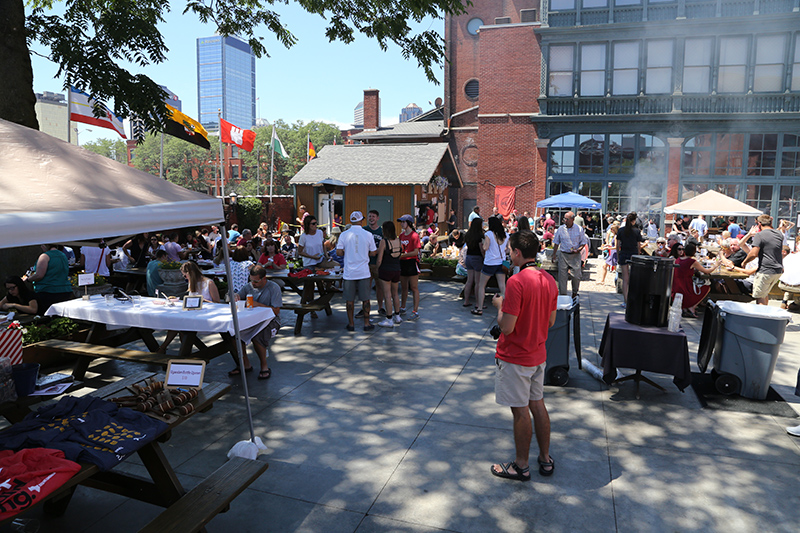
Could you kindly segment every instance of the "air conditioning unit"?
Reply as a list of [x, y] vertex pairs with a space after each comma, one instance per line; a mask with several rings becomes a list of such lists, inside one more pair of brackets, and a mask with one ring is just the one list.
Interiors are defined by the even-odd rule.
[[520, 9], [520, 18], [522, 23], [531, 22], [537, 22], [537, 9]]
[[509, 17], [499, 17], [495, 18], [495, 24], [497, 25], [510, 24], [511, 22], [511, 18]]

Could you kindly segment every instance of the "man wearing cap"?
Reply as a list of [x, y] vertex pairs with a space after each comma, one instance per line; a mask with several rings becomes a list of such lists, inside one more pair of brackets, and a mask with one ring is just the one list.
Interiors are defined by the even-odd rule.
[[337, 255], [344, 257], [343, 292], [346, 303], [348, 321], [347, 330], [354, 331], [354, 303], [357, 294], [362, 304], [364, 323], [364, 330], [369, 331], [374, 329], [369, 320], [370, 308], [371, 274], [370, 276], [369, 262], [370, 256], [377, 255], [377, 249], [373, 235], [366, 231], [361, 225], [364, 219], [363, 214], [359, 211], [353, 211], [350, 216], [351, 227], [340, 236], [336, 249]]
[[553, 238], [553, 253], [557, 256], [559, 295], [567, 295], [567, 283], [570, 271], [572, 271], [572, 297], [577, 296], [582, 275], [581, 248], [590, 245], [583, 228], [574, 223], [575, 215], [571, 210], [564, 215], [564, 224], [557, 229]]

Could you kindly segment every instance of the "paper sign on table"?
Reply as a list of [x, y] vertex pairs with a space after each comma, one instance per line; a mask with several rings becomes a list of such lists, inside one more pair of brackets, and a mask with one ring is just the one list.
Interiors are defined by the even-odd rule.
[[94, 273], [84, 273], [82, 274], [78, 274], [78, 286], [94, 285]]
[[206, 361], [200, 360], [171, 360], [168, 365], [165, 381], [165, 385], [167, 389], [182, 388], [202, 388], [203, 379]]

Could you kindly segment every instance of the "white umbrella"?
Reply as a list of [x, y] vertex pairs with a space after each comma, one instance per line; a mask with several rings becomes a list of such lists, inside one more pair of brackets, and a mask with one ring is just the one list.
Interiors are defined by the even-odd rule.
[[664, 212], [668, 214], [676, 214], [697, 215], [706, 214], [724, 216], [760, 216], [763, 212], [746, 204], [728, 196], [712, 190], [706, 192], [687, 200], [664, 208]]

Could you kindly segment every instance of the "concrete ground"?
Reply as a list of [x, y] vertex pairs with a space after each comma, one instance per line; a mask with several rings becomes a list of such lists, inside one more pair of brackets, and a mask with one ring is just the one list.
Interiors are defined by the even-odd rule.
[[[333, 316], [306, 320], [303, 336], [293, 337], [288, 326], [272, 348], [270, 381], [256, 381], [256, 372], [248, 375], [256, 432], [270, 448], [260, 459], [269, 462], [269, 470], [208, 525], [208, 531], [265, 532], [486, 531], [636, 531], [797, 531], [800, 526], [797, 473], [800, 465], [800, 439], [789, 436], [783, 427], [800, 424], [800, 419], [703, 409], [690, 386], [682, 394], [666, 375], [646, 374], [667, 389], [665, 393], [642, 383], [640, 400], [635, 399], [633, 382], [607, 387], [577, 368], [572, 348], [569, 385], [544, 388], [552, 423], [551, 455], [555, 458], [555, 474], [547, 479], [535, 473], [527, 484], [490, 476], [490, 464], [514, 459], [510, 411], [494, 404], [494, 342], [488, 332], [494, 322], [494, 312], [472, 317], [458, 298], [461, 284], [422, 281], [421, 319], [387, 330], [345, 332], [344, 304], [336, 298]], [[206, 379], [232, 382], [233, 390], [209, 411], [185, 422], [163, 448], [186, 488], [190, 488], [224, 462], [226, 451], [249, 435], [240, 383], [226, 376], [232, 362], [226, 355], [211, 362]], [[40, 531], [134, 532], [160, 511], [154, 506], [80, 487], [63, 518], [43, 519]], [[621, 296], [590, 281], [581, 290], [583, 358], [601, 367], [597, 352], [607, 313], [620, 311]], [[794, 388], [800, 360], [800, 326], [790, 324], [771, 385], [798, 411], [800, 407]], [[701, 320], [684, 320], [694, 372]], [[143, 367], [102, 361], [93, 371], [126, 373]], [[118, 468], [145, 473], [135, 456]]]

